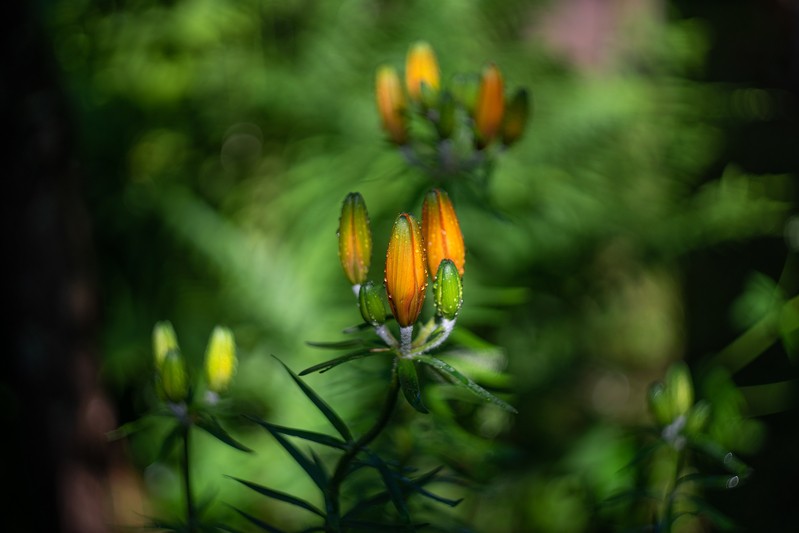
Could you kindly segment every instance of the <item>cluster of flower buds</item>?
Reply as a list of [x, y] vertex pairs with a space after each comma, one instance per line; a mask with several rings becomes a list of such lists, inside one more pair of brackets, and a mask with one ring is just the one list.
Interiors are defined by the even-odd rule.
[[[153, 346], [156, 371], [156, 386], [159, 396], [165, 401], [171, 404], [183, 404], [190, 400], [192, 389], [187, 365], [178, 344], [175, 331], [170, 321], [162, 321], [155, 324], [153, 331]], [[206, 350], [204, 371], [205, 375], [206, 399], [209, 403], [216, 403], [219, 396], [228, 390], [237, 365], [235, 342], [232, 332], [227, 327], [217, 326], [212, 333]]]
[[710, 414], [710, 405], [704, 401], [694, 402], [694, 390], [689, 369], [685, 363], [677, 362], [670, 366], [663, 381], [654, 383], [650, 388], [649, 395], [649, 406], [656, 423], [662, 428], [662, 435], [664, 439], [678, 449], [685, 445], [685, 435], [694, 435], [700, 433], [707, 424]]
[[503, 149], [515, 143], [523, 136], [530, 112], [529, 93], [523, 88], [516, 90], [507, 101], [502, 74], [495, 64], [486, 65], [481, 75], [456, 75], [447, 86], [442, 86], [437, 58], [431, 46], [423, 41], [411, 45], [406, 59], [404, 91], [397, 69], [384, 64], [376, 72], [376, 100], [382, 126], [391, 142], [400, 146], [412, 162], [419, 161], [413, 143], [415, 129], [412, 124], [414, 120], [431, 125], [438, 139], [437, 149], [438, 161], [445, 171], [455, 171], [470, 167], [483, 160], [485, 150], [494, 143]]
[[[399, 344], [385, 326], [387, 315], [382, 293], [371, 281], [367, 281], [372, 239], [365, 202], [359, 193], [350, 193], [343, 203], [339, 227], [339, 255], [343, 270], [358, 296], [361, 314], [365, 322], [373, 326], [382, 339], [391, 347], [398, 348], [406, 356], [412, 351], [421, 353], [441, 344], [451, 331], [462, 304], [462, 278], [465, 262], [465, 248], [461, 229], [450, 198], [444, 190], [432, 189], [424, 198], [421, 226], [411, 214], [401, 213], [394, 223], [388, 245], [384, 274], [385, 291], [392, 314], [401, 329]], [[432, 330], [430, 326], [422, 328], [421, 337], [413, 340], [413, 327], [419, 319], [425, 299], [428, 285], [428, 273], [432, 273], [434, 303], [443, 333], [437, 336], [434, 343], [427, 342]]]

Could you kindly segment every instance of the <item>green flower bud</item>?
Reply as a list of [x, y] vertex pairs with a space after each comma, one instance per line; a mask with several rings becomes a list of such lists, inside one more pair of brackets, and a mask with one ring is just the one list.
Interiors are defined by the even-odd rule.
[[384, 303], [379, 290], [370, 280], [360, 286], [359, 297], [359, 301], [360, 311], [364, 321], [373, 326], [378, 326], [384, 324], [386, 319], [386, 312]]
[[711, 407], [709, 403], [703, 400], [699, 400], [691, 409], [688, 415], [686, 425], [686, 433], [693, 434], [700, 434], [706, 427], [711, 414]]
[[690, 372], [687, 365], [682, 362], [676, 362], [668, 369], [665, 379], [665, 385], [667, 390], [672, 418], [687, 414], [694, 402], [694, 392]]
[[221, 394], [227, 390], [235, 373], [237, 364], [235, 343], [233, 335], [229, 328], [218, 326], [213, 329], [207, 348], [205, 359], [205, 370], [207, 386], [210, 391]]
[[171, 351], [179, 349], [174, 328], [169, 321], [162, 321], [156, 323], [154, 327], [152, 336], [154, 356], [157, 369], [160, 369], [167, 354]]
[[159, 391], [164, 399], [174, 403], [184, 402], [188, 396], [188, 377], [185, 362], [179, 351], [173, 349], [167, 353], [162, 362], [159, 373], [160, 381], [160, 387]]
[[453, 261], [449, 259], [445, 259], [440, 262], [434, 285], [434, 299], [436, 308], [439, 315], [446, 319], [451, 320], [455, 319], [462, 305], [462, 284], [460, 274], [457, 267]]
[[650, 387], [648, 397], [649, 407], [656, 423], [660, 426], [667, 426], [672, 420], [671, 411], [664, 384], [660, 382], [656, 382]]

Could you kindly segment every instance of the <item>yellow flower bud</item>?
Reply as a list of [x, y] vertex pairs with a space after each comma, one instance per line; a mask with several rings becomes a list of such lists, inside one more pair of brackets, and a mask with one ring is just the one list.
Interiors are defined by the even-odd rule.
[[390, 306], [394, 316], [400, 326], [405, 327], [413, 325], [417, 320], [423, 306], [427, 281], [426, 263], [422, 237], [418, 224], [410, 214], [403, 213], [397, 219], [393, 227], [387, 251], [385, 274], [385, 284]]
[[391, 141], [399, 145], [403, 145], [408, 141], [407, 120], [405, 114], [405, 100], [398, 75], [395, 69], [389, 66], [384, 66], [377, 70], [376, 83], [376, 91], [377, 105], [383, 128], [387, 133]]
[[[427, 42], [417, 42], [410, 48], [406, 58], [405, 80], [408, 93], [410, 98], [415, 101], [423, 101], [426, 97], [424, 87], [429, 95], [434, 95], [438, 91], [440, 84], [440, 75], [437, 60], [434, 51]], [[431, 102], [424, 102], [428, 104]]]
[[517, 141], [523, 136], [529, 116], [529, 100], [528, 93], [525, 89], [521, 89], [516, 92], [507, 108], [505, 113], [501, 131], [502, 142], [507, 146], [509, 146]]
[[433, 273], [437, 273], [441, 260], [446, 259], [452, 260], [461, 276], [464, 272], [465, 258], [465, 247], [463, 237], [453, 205], [446, 191], [439, 189], [432, 189], [425, 197], [422, 210], [422, 225], [423, 237], [425, 245], [429, 271]]
[[665, 384], [669, 396], [672, 413], [675, 418], [687, 414], [694, 402], [694, 392], [689, 367], [683, 362], [679, 361], [671, 365], [666, 373]]
[[504, 112], [504, 83], [500, 72], [496, 66], [492, 64], [484, 69], [475, 110], [474, 120], [477, 146], [482, 148], [488, 145], [497, 135], [502, 124]]
[[366, 281], [371, 259], [372, 245], [372, 239], [368, 214], [364, 200], [359, 193], [349, 193], [343, 202], [339, 224], [339, 258], [345, 274], [352, 285], [359, 285]]
[[152, 336], [154, 356], [157, 369], [160, 369], [167, 354], [173, 350], [179, 350], [175, 331], [172, 325], [169, 321], [162, 321], [155, 324]]
[[218, 393], [224, 393], [228, 388], [235, 372], [237, 363], [234, 337], [230, 329], [226, 327], [216, 326], [211, 335], [207, 348], [205, 358], [205, 371], [208, 390]]

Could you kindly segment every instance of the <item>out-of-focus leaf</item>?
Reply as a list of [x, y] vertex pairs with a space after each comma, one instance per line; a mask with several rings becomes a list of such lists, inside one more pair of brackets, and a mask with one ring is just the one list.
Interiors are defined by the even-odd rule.
[[362, 530], [371, 532], [384, 531], [408, 531], [409, 527], [414, 530], [422, 528], [428, 525], [427, 523], [412, 524], [391, 524], [368, 521], [363, 521], [350, 520], [342, 522], [343, 526], [358, 530]]
[[306, 384], [284, 363], [275, 357], [287, 371], [303, 392], [314, 404], [331, 423], [345, 440], [349, 442], [353, 440], [351, 432], [344, 422], [327, 403], [323, 400]]
[[157, 457], [162, 460], [168, 456], [177, 445], [184, 430], [183, 424], [178, 423], [165, 437], [160, 449]]
[[514, 407], [495, 396], [458, 371], [448, 364], [434, 357], [426, 355], [415, 356], [415, 359], [428, 365], [438, 370], [452, 381], [456, 385], [463, 387], [482, 399], [486, 401], [494, 404], [511, 413], [518, 414], [518, 411]]
[[387, 492], [394, 506], [405, 523], [410, 524], [411, 520], [404, 494], [395, 474], [383, 461], [375, 462], [375, 466], [380, 473], [384, 484], [387, 488]]
[[385, 353], [385, 350], [375, 349], [362, 349], [339, 357], [334, 359], [323, 362], [305, 369], [298, 374], [302, 376], [318, 371], [322, 373], [326, 372], [339, 365], [351, 361], [376, 355], [381, 353]]
[[693, 438], [688, 440], [689, 447], [713, 459], [730, 472], [742, 478], [747, 478], [752, 470], [733, 453], [723, 448], [716, 443], [708, 439], [697, 438]]
[[799, 353], [799, 296], [785, 303], [781, 309], [779, 315], [778, 324], [780, 336], [784, 347], [790, 358], [797, 363], [797, 353]]
[[256, 483], [231, 476], [225, 476], [236, 481], [259, 493], [268, 497], [288, 503], [307, 510], [319, 516], [323, 517], [324, 513], [312, 504], [306, 501], [292, 495], [266, 487]]
[[256, 417], [248, 416], [248, 419], [268, 429], [292, 436], [324, 445], [340, 449], [347, 449], [347, 443], [335, 437], [320, 433], [272, 424]]
[[197, 426], [227, 445], [242, 451], [251, 453], [252, 450], [234, 439], [218, 422], [215, 417], [206, 414], [199, 417], [196, 423]]
[[362, 339], [349, 339], [349, 340], [326, 342], [306, 341], [306, 344], [313, 347], [327, 349], [345, 349], [363, 346], [367, 343]]
[[425, 414], [429, 413], [422, 400], [420, 384], [413, 359], [401, 358], [397, 358], [399, 380], [404, 396], [411, 406], [419, 412]]
[[696, 507], [696, 511], [691, 511], [676, 513], [671, 519], [672, 525], [681, 515], [700, 515], [709, 519], [719, 530], [726, 531], [733, 531], [739, 529], [733, 520], [712, 506], [700, 497], [692, 495], [688, 495], [684, 498]]
[[682, 476], [675, 481], [678, 485], [686, 483], [696, 484], [704, 488], [715, 489], [733, 489], [739, 486], [741, 482], [741, 477], [737, 475], [708, 475], [697, 472], [693, 472]]

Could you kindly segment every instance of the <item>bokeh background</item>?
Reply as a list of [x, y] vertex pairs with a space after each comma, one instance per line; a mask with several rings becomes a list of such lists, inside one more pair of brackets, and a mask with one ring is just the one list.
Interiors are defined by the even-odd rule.
[[[535, 104], [526, 137], [498, 158], [485, 199], [473, 195], [455, 180], [445, 184], [457, 207], [468, 250], [464, 307], [455, 344], [472, 350], [460, 365], [519, 408], [517, 417], [463, 400], [447, 404], [447, 392], [431, 384], [427, 401], [441, 406], [437, 415], [420, 416], [403, 404], [380, 447], [417, 467], [442, 464], [465, 483], [434, 487], [444, 495], [466, 498], [458, 508], [419, 509], [449, 531], [520, 532], [622, 531], [652, 521], [648, 504], [605, 505], [604, 500], [658, 473], [634, 460], [642, 445], [636, 432], [650, 422], [645, 392], [673, 361], [684, 360], [692, 367], [698, 396], [721, 404], [731, 413], [714, 437], [753, 467], [751, 480], [732, 491], [708, 491], [705, 498], [744, 531], [792, 531], [799, 520], [794, 494], [799, 476], [795, 344], [774, 341], [770, 316], [799, 289], [796, 173], [799, 168], [799, 7], [791, 0], [482, 0], [478, 1], [312, 0], [40, 0], [7, 10], [2, 83], [10, 136], [5, 199], [11, 347], [2, 381], [4, 521], [12, 531], [99, 531], [146, 524], [147, 517], [180, 513], [181, 499], [175, 458], [158, 456], [165, 429], [157, 424], [118, 442], [106, 442], [105, 432], [140, 417], [155, 403], [150, 335], [156, 320], [171, 320], [190, 363], [198, 369], [213, 325], [232, 327], [241, 358], [232, 396], [242, 410], [278, 423], [326, 432], [326, 426], [272, 356], [299, 370], [330, 356], [305, 342], [341, 339], [341, 330], [360, 320], [338, 261], [336, 233], [340, 203], [349, 191], [360, 191], [368, 204], [375, 238], [372, 279], [378, 280], [391, 223], [400, 211], [420, 212], [419, 192], [434, 183], [407, 163], [381, 132], [373, 96], [374, 70], [385, 62], [401, 69], [409, 44], [426, 39], [437, 51], [443, 79], [496, 62], [510, 88], [527, 87]], [[212, 502], [208, 513], [243, 528], [230, 503], [291, 530], [309, 524], [303, 511], [258, 496], [223, 476], [245, 478], [315, 500], [311, 484], [267, 434], [241, 421], [228, 428], [258, 453], [246, 455], [202, 436], [197, 439], [196, 493]], [[306, 379], [358, 431], [367, 427], [380, 402], [386, 361], [371, 359]], [[713, 531], [708, 520], [685, 519], [683, 531]]]

